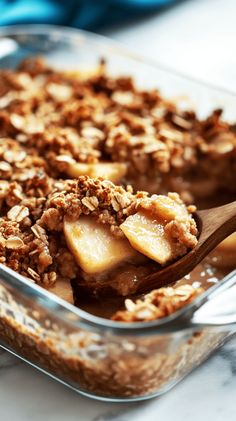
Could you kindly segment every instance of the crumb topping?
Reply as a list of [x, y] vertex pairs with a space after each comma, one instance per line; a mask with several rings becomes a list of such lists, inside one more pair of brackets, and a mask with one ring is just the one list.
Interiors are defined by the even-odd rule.
[[[218, 162], [213, 175], [217, 180], [217, 184], [226, 186], [230, 175], [228, 166], [235, 169], [236, 143], [235, 127], [222, 121], [221, 116], [223, 110], [217, 110], [201, 122], [193, 111], [180, 111], [175, 104], [162, 98], [157, 90], [143, 91], [137, 88], [130, 77], [112, 77], [107, 74], [104, 64], [100, 65], [97, 70], [87, 76], [77, 72], [65, 73], [53, 70], [40, 58], [26, 59], [16, 71], [0, 70], [0, 136], [14, 139], [24, 147], [19, 159], [23, 159], [24, 151], [30, 149], [31, 157], [43, 158], [41, 165], [46, 167], [47, 173], [53, 176], [66, 175], [68, 165], [74, 162], [87, 163], [95, 163], [101, 161], [124, 162], [128, 164], [128, 179], [138, 175], [165, 177], [166, 174], [204, 177], [209, 175], [209, 168], [205, 161]], [[11, 170], [9, 160], [4, 158], [0, 165], [0, 171], [8, 174]]]
[[149, 321], [159, 319], [168, 316], [174, 312], [181, 309], [181, 308], [190, 303], [199, 295], [203, 292], [203, 288], [195, 288], [190, 285], [186, 284], [176, 287], [166, 287], [155, 290], [148, 294], [147, 294], [141, 299], [134, 301], [130, 299], [125, 299], [125, 309], [116, 312], [112, 318], [113, 320], [125, 322], [132, 322]]

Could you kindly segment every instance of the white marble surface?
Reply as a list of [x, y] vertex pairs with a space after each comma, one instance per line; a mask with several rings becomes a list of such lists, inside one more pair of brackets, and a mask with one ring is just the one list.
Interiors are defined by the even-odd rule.
[[153, 421], [161, 420], [166, 421], [180, 421], [187, 420], [192, 421], [207, 420], [210, 416], [216, 421], [234, 421], [236, 417], [235, 397], [236, 383], [236, 338], [226, 345], [194, 372], [165, 395], [145, 402], [128, 404], [115, 404], [92, 401], [81, 396], [48, 378], [42, 374], [5, 353], [0, 355], [0, 419], [14, 421], [40, 421], [44, 420], [57, 421]]
[[[91, 401], [76, 394], [4, 352], [0, 351], [0, 420], [21, 421], [65, 421], [141, 421], [146, 420], [181, 421], [185, 419], [192, 421], [206, 420], [211, 417], [215, 421], [234, 421], [236, 417], [235, 395], [236, 385], [236, 339], [232, 340], [187, 378], [164, 396], [140, 404], [113, 404]], [[235, 53], [236, 37], [236, 0], [186, 0], [171, 9], [138, 22], [107, 30], [107, 34], [145, 55], [153, 57], [158, 61], [196, 77], [227, 88], [236, 91], [236, 57]]]

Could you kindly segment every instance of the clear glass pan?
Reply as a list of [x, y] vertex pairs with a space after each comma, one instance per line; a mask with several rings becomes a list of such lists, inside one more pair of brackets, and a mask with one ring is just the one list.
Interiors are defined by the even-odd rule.
[[[0, 345], [34, 366], [79, 392], [94, 398], [113, 401], [127, 401], [145, 399], [161, 394], [173, 386], [198, 365], [212, 352], [234, 333], [236, 320], [236, 273], [232, 273], [219, 284], [209, 290], [184, 309], [162, 320], [147, 323], [123, 324], [93, 316], [65, 302], [3, 266], [0, 266]], [[81, 31], [65, 28], [42, 25], [29, 26], [1, 28], [0, 33], [0, 68], [13, 68], [24, 58], [31, 55], [43, 55], [52, 66], [61, 69], [75, 70], [83, 68], [88, 69], [96, 65], [101, 56], [107, 59], [109, 72], [113, 74], [125, 74], [132, 75], [141, 87], [158, 87], [166, 97], [179, 97], [179, 102], [182, 107], [189, 101], [201, 117], [215, 108], [223, 107], [225, 120], [235, 121], [236, 97], [230, 93], [199, 83], [136, 57], [103, 37]]]

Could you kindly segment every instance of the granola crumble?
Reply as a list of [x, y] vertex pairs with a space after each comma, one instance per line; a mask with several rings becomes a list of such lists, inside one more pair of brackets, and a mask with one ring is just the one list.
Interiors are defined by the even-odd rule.
[[128, 299], [125, 300], [125, 309], [117, 312], [113, 315], [112, 319], [117, 321], [132, 322], [149, 321], [165, 317], [180, 309], [191, 302], [199, 295], [203, 292], [203, 287], [195, 288], [187, 284], [176, 287], [167, 287], [154, 290], [142, 298], [135, 301]]

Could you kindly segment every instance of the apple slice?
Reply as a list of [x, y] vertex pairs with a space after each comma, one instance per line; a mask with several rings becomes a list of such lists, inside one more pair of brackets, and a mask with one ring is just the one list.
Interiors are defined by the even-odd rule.
[[236, 232], [235, 232], [228, 237], [222, 242], [217, 246], [217, 250], [225, 252], [235, 252], [236, 255]]
[[70, 177], [76, 178], [82, 175], [87, 175], [92, 178], [101, 177], [104, 179], [112, 181], [114, 183], [119, 183], [125, 175], [127, 170], [127, 167], [125, 163], [112, 163], [105, 162], [101, 163], [96, 163], [92, 164], [84, 163], [70, 163], [68, 167], [67, 172]]
[[174, 250], [174, 245], [171, 239], [167, 235], [164, 230], [164, 225], [151, 218], [140, 212], [135, 214], [128, 217], [120, 226], [125, 235], [128, 239], [133, 248], [148, 257], [163, 265], [164, 264], [175, 257]]
[[70, 221], [66, 216], [64, 220], [64, 232], [68, 247], [69, 247], [80, 267], [88, 274], [92, 274], [106, 271], [125, 261], [133, 259], [138, 254], [129, 244], [128, 240], [120, 238], [117, 238], [112, 235], [108, 226], [97, 223], [91, 216], [82, 216], [76, 221]]
[[228, 268], [226, 269], [231, 268], [231, 269], [235, 267], [236, 257], [236, 232], [235, 232], [228, 237], [216, 247], [216, 248], [210, 255], [213, 260], [212, 261], [213, 266], [219, 267], [221, 269]]
[[72, 304], [74, 303], [73, 295], [73, 291], [71, 285], [69, 281], [62, 280], [58, 279], [54, 285], [48, 289], [49, 291], [53, 293], [59, 297]]
[[[153, 219], [158, 219], [158, 220], [166, 223], [177, 218], [184, 218], [182, 219], [188, 218], [188, 212], [184, 203], [178, 202], [172, 198], [168, 196], [160, 195], [153, 195], [150, 200], [149, 198], [141, 203], [142, 207], [142, 212], [148, 216], [153, 217]], [[175, 197], [175, 192], [171, 194]]]

